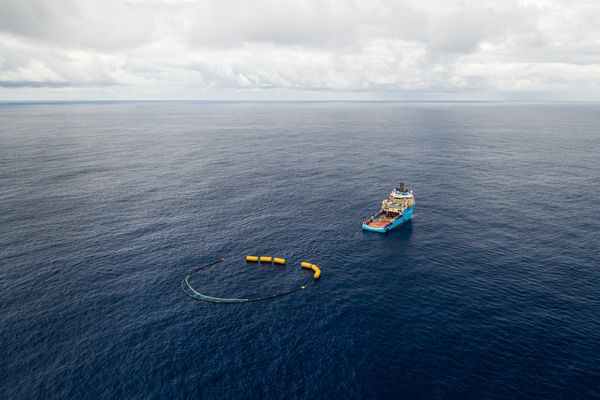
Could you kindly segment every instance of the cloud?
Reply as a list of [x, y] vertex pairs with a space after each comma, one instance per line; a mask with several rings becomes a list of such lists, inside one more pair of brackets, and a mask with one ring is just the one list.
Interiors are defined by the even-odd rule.
[[0, 31], [17, 36], [63, 47], [89, 48], [100, 50], [117, 50], [142, 45], [152, 40], [152, 22], [146, 14], [144, 10], [124, 2], [113, 0], [92, 1], [88, 0], [62, 0], [58, 1], [36, 0], [3, 0], [0, 4]]
[[20, 41], [14, 38], [0, 35], [0, 87], [81, 87], [127, 85], [148, 83], [143, 77], [129, 72], [127, 67], [119, 55], [112, 55], [80, 50], [66, 50], [39, 46], [34, 43]]
[[515, 98], [535, 92], [548, 96], [577, 96], [586, 89], [600, 99], [600, 3], [584, 0], [572, 4], [556, 0], [525, 0], [448, 2], [431, 0], [279, 1], [275, 0], [187, 1], [136, 0], [122, 1], [66, 0], [51, 2], [40, 0], [4, 0], [0, 5], [0, 78], [1, 96], [38, 93], [50, 96], [62, 87], [87, 98], [105, 87], [112, 87], [112, 94], [122, 93], [134, 97], [187, 97], [202, 98], [224, 94], [252, 98], [258, 91], [293, 97], [305, 92], [344, 96], [353, 93], [385, 98], [423, 97], [418, 93], [452, 99], [457, 96]]

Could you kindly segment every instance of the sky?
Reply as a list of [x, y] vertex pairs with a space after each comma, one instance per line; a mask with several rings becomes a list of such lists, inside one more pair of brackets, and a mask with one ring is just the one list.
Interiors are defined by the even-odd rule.
[[527, 101], [600, 101], [600, 0], [476, 0], [302, 0], [0, 0], [0, 100], [166, 100], [183, 99], [206, 100], [504, 100]]

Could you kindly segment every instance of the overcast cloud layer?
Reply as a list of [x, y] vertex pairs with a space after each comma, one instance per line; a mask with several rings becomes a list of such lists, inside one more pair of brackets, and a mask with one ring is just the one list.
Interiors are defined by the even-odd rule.
[[274, 0], [167, 1], [161, 0], [0, 0], [0, 100], [33, 99], [481, 99], [600, 100], [600, 0], [469, 1], [313, 0], [296, 1]]

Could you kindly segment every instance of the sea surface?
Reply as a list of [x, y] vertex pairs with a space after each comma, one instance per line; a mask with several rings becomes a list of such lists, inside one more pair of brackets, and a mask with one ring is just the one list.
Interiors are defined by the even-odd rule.
[[[0, 104], [0, 399], [600, 399], [600, 104], [456, 103], [287, 103], [120, 102], [106, 103]], [[401, 181], [415, 189], [415, 219], [386, 235], [361, 231], [361, 220], [377, 211], [382, 199]], [[239, 304], [205, 303], [186, 296], [179, 285], [189, 271], [223, 257], [226, 261], [194, 273], [189, 280], [203, 294], [225, 297], [265, 296], [309, 283], [305, 289], [273, 300]], [[288, 259], [286, 267], [250, 266], [243, 261], [246, 254], [279, 256]], [[323, 272], [318, 283], [298, 263], [305, 260], [317, 264]]]

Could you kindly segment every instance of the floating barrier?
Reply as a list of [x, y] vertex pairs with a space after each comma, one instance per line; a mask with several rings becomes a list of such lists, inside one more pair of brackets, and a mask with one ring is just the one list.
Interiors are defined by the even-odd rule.
[[[290, 290], [283, 292], [256, 298], [222, 298], [206, 295], [199, 292], [189, 283], [189, 278], [200, 270], [206, 268], [224, 261], [224, 258], [221, 259], [197, 268], [191, 272], [183, 279], [181, 284], [183, 292], [190, 297], [196, 300], [201, 300], [209, 302], [222, 303], [237, 303], [257, 301], [268, 300], [287, 295], [306, 288], [308, 282]], [[283, 265], [286, 263], [286, 259], [267, 256], [246, 256], [246, 262], [264, 262], [271, 263], [271, 262]], [[319, 279], [321, 272], [319, 268], [315, 265], [307, 262], [302, 262], [301, 267], [313, 270], [314, 272], [313, 278], [316, 280]]]
[[315, 272], [313, 277], [314, 277], [315, 280], [318, 280], [320, 278], [321, 272], [319, 268], [315, 265], [314, 264], [312, 270]]
[[286, 261], [284, 258], [273, 257], [267, 256], [252, 256], [248, 255], [250, 256], [246, 256], [246, 261], [249, 262], [259, 262], [259, 260], [262, 264], [263, 262], [270, 263], [272, 262], [278, 264], [285, 265]]
[[301, 267], [308, 269], [310, 269], [314, 271], [314, 275], [313, 276], [315, 280], [319, 279], [320, 277], [321, 272], [318, 266], [315, 265], [308, 262], [301, 262]]

